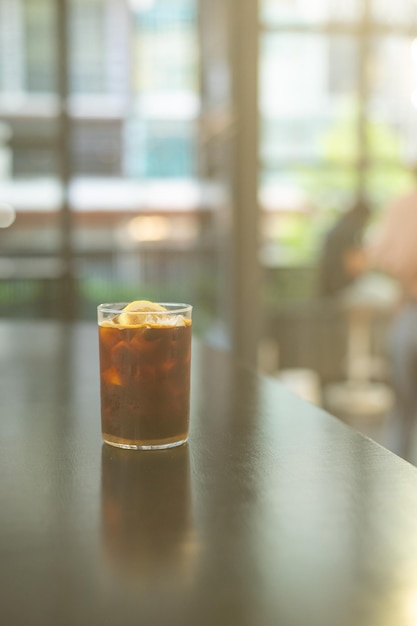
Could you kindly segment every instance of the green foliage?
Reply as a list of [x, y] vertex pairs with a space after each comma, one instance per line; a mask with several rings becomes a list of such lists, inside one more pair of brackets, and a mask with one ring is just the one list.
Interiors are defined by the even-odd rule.
[[315, 253], [315, 244], [316, 240], [315, 233], [316, 227], [318, 222], [311, 217], [303, 214], [293, 213], [280, 216], [278, 232], [280, 256], [284, 261], [286, 266], [297, 266], [305, 263], [305, 261], [312, 258]]
[[401, 195], [407, 191], [412, 187], [414, 180], [414, 175], [409, 171], [401, 167], [383, 167], [370, 170], [368, 174], [368, 196], [371, 204], [378, 209], [382, 208], [390, 201], [394, 198]]
[[[290, 246], [293, 251], [287, 257], [310, 263], [320, 245], [321, 238], [340, 213], [352, 205], [356, 198], [360, 173], [358, 167], [359, 150], [358, 103], [352, 100], [344, 105], [336, 119], [321, 136], [320, 141], [322, 162], [314, 166], [308, 165], [297, 166], [292, 172], [293, 182], [304, 191], [314, 211], [302, 215], [290, 238], [284, 228], [279, 234], [279, 245]], [[401, 161], [401, 140], [395, 129], [387, 124], [370, 119], [364, 125], [364, 139], [368, 162], [373, 164], [363, 172], [366, 194], [370, 203], [377, 211], [394, 197], [406, 191], [411, 185], [412, 177]]]
[[347, 101], [341, 108], [340, 113], [334, 122], [325, 132], [320, 139], [321, 150], [324, 162], [334, 165], [345, 166], [353, 163], [357, 160], [359, 151], [359, 136], [357, 131], [358, 121], [358, 105], [352, 101]]
[[314, 297], [316, 281], [316, 274], [315, 269], [311, 266], [299, 266], [295, 267], [281, 267], [266, 271], [265, 273], [261, 291], [261, 295], [264, 311], [281, 310], [287, 306], [295, 304], [301, 304]]
[[24, 315], [42, 294], [41, 284], [36, 281], [27, 280], [17, 281], [5, 281], [0, 283], [0, 307], [2, 315], [7, 315], [9, 311], [13, 313], [13, 317], [20, 317]]

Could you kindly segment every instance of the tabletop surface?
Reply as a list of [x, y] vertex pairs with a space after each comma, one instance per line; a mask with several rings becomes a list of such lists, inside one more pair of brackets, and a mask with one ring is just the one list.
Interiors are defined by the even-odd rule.
[[194, 341], [193, 351], [190, 443], [172, 450], [139, 452], [115, 449], [101, 443], [99, 409], [97, 332], [93, 324], [17, 323], [0, 321], [1, 414], [0, 425], [0, 623], [5, 626], [127, 625], [328, 626], [416, 625], [417, 621], [417, 469], [286, 390], [277, 381], [261, 377], [236, 363], [229, 355]]

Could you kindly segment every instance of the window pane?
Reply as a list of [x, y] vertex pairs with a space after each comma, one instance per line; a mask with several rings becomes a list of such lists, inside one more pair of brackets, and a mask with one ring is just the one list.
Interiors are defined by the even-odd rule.
[[55, 39], [54, 23], [55, 19], [54, 4], [51, 0], [24, 0], [25, 24], [26, 87], [29, 92], [54, 92], [56, 88]]
[[197, 50], [195, 36], [193, 30], [194, 16], [191, 11], [188, 20], [166, 20], [166, 9], [153, 10], [154, 17], [152, 21], [143, 17], [137, 21], [133, 33], [133, 41], [135, 54], [134, 75], [134, 87], [137, 92], [195, 91], [197, 86], [196, 81], [197, 77], [196, 66]]
[[263, 172], [261, 178], [260, 205], [268, 211], [306, 211], [313, 207], [327, 211], [336, 211], [346, 209], [353, 200], [356, 192], [357, 176], [356, 171], [352, 168], [339, 168], [311, 167], [307, 165], [296, 165], [288, 167], [277, 170], [270, 169]]
[[26, 314], [34, 313], [29, 302], [33, 298], [43, 299], [43, 287], [61, 274], [59, 256], [61, 244], [60, 221], [60, 209], [62, 201], [62, 190], [58, 180], [59, 161], [56, 151], [56, 140], [58, 129], [58, 102], [56, 94], [56, 3], [52, 0], [0, 0], [0, 174], [1, 200], [15, 207], [17, 215], [15, 223], [9, 229], [0, 231], [2, 255], [0, 259], [0, 304], [5, 306], [15, 298], [25, 307]]
[[336, 162], [346, 162], [356, 158], [358, 149], [355, 128], [358, 104], [356, 91], [357, 69], [357, 44], [352, 38], [341, 36], [324, 37], [316, 35], [282, 35], [270, 34], [263, 37], [261, 49], [260, 82], [260, 104], [262, 119], [261, 151], [263, 159], [267, 162], [282, 158], [298, 158]]
[[105, 13], [106, 3], [94, 0], [73, 0], [70, 6], [70, 34], [71, 40], [70, 50], [71, 54], [70, 61], [71, 91], [78, 93], [97, 93], [106, 92], [106, 80]]
[[0, 88], [2, 97], [5, 91], [9, 94], [20, 92], [23, 86], [24, 74], [24, 50], [22, 44], [24, 40], [24, 29], [23, 12], [20, 5], [13, 0], [0, 0]]
[[287, 23], [305, 24], [314, 23], [320, 23], [330, 21], [343, 21], [347, 22], [360, 19], [363, 3], [359, 0], [262, 0], [261, 5], [261, 17], [265, 22], [274, 24]]
[[366, 183], [367, 187], [367, 192], [370, 200], [377, 210], [383, 208], [386, 204], [402, 194], [412, 189], [415, 185], [415, 174], [406, 168], [400, 167], [373, 167], [368, 171]]
[[53, 0], [23, 0], [19, 3], [15, 0], [0, 0], [0, 90], [10, 95], [28, 92], [37, 93], [51, 93], [56, 89], [55, 39], [54, 22], [55, 16]]
[[[126, 135], [125, 157], [126, 173], [135, 178], [186, 178], [196, 175], [195, 168], [196, 160], [194, 152], [194, 138], [196, 130], [193, 123], [180, 120], [171, 120], [167, 119], [142, 121], [136, 119], [130, 121]], [[142, 158], [145, 153], [147, 158]]]
[[41, 176], [57, 176], [58, 172], [56, 154], [54, 148], [43, 148], [45, 149], [25, 147], [15, 149], [13, 159], [13, 167], [16, 178], [20, 177], [22, 178], [29, 177], [31, 178]]
[[72, 121], [72, 160], [74, 176], [121, 176], [123, 167], [123, 119], [109, 119], [85, 118], [80, 117]]
[[397, 162], [417, 158], [415, 139], [417, 128], [417, 51], [414, 44], [414, 61], [412, 55], [411, 41], [408, 37], [392, 36], [381, 38], [376, 38], [372, 40], [370, 69], [369, 74], [370, 86], [368, 112], [368, 143], [371, 159]]
[[371, 5], [372, 15], [375, 20], [385, 23], [390, 24], [394, 23], [401, 24], [408, 27], [411, 22], [415, 22], [417, 17], [417, 8], [414, 0], [395, 0], [395, 3], [391, 0], [371, 0]]

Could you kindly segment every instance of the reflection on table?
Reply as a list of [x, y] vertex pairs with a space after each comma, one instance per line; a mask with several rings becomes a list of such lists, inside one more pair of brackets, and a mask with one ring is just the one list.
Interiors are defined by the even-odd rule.
[[156, 582], [175, 581], [175, 585], [186, 584], [190, 579], [195, 558], [196, 544], [194, 540], [191, 512], [191, 491], [189, 450], [188, 445], [170, 449], [141, 454], [103, 444], [102, 449], [101, 484], [102, 545], [106, 563], [115, 576], [135, 587], [139, 584], [152, 586]]

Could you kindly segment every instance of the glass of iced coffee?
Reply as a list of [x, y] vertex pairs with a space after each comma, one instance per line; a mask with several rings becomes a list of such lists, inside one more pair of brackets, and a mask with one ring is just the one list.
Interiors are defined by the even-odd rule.
[[102, 304], [98, 306], [98, 317], [102, 437], [105, 442], [113, 446], [130, 449], [159, 449], [177, 446], [187, 442], [189, 429], [191, 337], [192, 331], [192, 306], [187, 304], [157, 303], [146, 301], [137, 301], [128, 303]]

